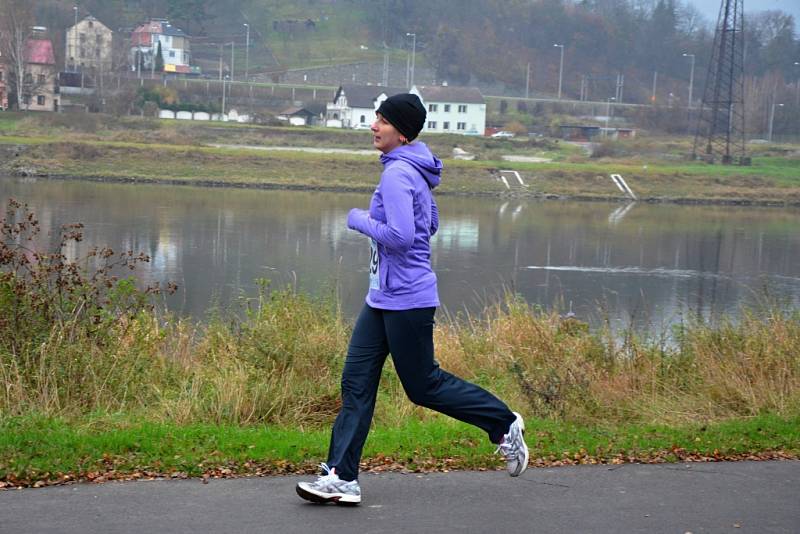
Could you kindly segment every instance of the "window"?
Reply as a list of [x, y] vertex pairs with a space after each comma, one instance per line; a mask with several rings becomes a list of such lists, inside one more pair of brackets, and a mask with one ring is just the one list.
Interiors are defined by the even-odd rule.
[[46, 105], [45, 104], [45, 96], [41, 95], [38, 95], [37, 98], [37, 105], [42, 106]]
[[450, 128], [450, 123], [446, 121], [444, 122], [443, 123], [443, 130], [449, 130]]
[[467, 105], [459, 105], [458, 108], [458, 112], [461, 113], [467, 113]]
[[28, 105], [30, 104], [30, 95], [26, 94], [24, 94], [22, 99], [23, 103], [23, 104]]
[[23, 77], [25, 85], [26, 84], [32, 84], [33, 82], [33, 77], [31, 73], [25, 73], [24, 77]]
[[175, 52], [174, 50], [170, 50], [169, 55], [170, 58], [175, 58]]
[[449, 104], [445, 104], [444, 107], [444, 112], [450, 112], [451, 105]]
[[3, 81], [4, 71], [0, 70], [0, 82], [2, 82]]
[[457, 129], [460, 130], [466, 130], [466, 123], [462, 122], [458, 122], [457, 125]]
[[436, 129], [437, 125], [437, 122], [435, 121], [428, 121], [427, 127], [429, 128], [427, 129]]
[[38, 77], [38, 84], [45, 84], [46, 82], [46, 78], [45, 74], [39, 74]]
[[438, 108], [438, 105], [436, 104], [429, 104], [428, 109], [429, 112], [437, 112]]
[[84, 33], [80, 33], [80, 40], [81, 44], [85, 43], [86, 41], [86, 34]]
[[366, 119], [365, 115], [361, 115], [360, 118], [360, 124], [366, 124]]

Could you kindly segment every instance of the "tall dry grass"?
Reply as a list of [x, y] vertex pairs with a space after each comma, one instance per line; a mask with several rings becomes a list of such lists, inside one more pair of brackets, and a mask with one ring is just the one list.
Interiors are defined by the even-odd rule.
[[[339, 409], [339, 380], [350, 330], [334, 302], [284, 290], [265, 290], [243, 319], [219, 318], [203, 326], [142, 313], [129, 320], [110, 324], [108, 333], [100, 338], [87, 331], [68, 339], [61, 326], [55, 325], [47, 340], [23, 355], [0, 354], [0, 414], [13, 415], [35, 412], [64, 416], [124, 412], [177, 422], [270, 423], [299, 426], [329, 424]], [[590, 332], [585, 324], [538, 310], [511, 296], [503, 302], [488, 307], [480, 317], [445, 320], [435, 330], [436, 355], [442, 367], [491, 389], [514, 408], [536, 417], [577, 421], [630, 421], [672, 423], [766, 414], [793, 415], [800, 413], [800, 315], [774, 311], [765, 317], [744, 311], [740, 319], [713, 326], [698, 323], [685, 325], [671, 346], [630, 335], [623, 344], [605, 333]], [[409, 404], [389, 362], [384, 372], [376, 418], [383, 424], [396, 424], [408, 416], [429, 417], [429, 413]]]

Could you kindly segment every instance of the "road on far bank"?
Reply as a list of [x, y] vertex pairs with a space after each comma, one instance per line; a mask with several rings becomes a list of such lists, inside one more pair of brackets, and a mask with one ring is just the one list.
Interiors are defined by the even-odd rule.
[[277, 477], [212, 480], [206, 485], [198, 479], [78, 485], [0, 492], [0, 532], [16, 533], [253, 532], [362, 532], [366, 533], [431, 532], [485, 533], [490, 532], [654, 532], [677, 533], [725, 532], [800, 533], [800, 461], [773, 461], [566, 467], [529, 470], [516, 480], [501, 472], [460, 472], [425, 474], [363, 474], [360, 480], [365, 501], [358, 508], [308, 504], [295, 495], [294, 484], [309, 477]]

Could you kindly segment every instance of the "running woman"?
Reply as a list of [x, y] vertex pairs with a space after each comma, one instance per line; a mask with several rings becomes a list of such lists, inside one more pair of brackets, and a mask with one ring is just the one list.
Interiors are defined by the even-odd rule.
[[327, 461], [316, 481], [297, 483], [296, 491], [304, 499], [317, 503], [357, 504], [362, 501], [358, 478], [359, 462], [372, 420], [381, 370], [389, 353], [405, 391], [411, 401], [483, 429], [505, 458], [509, 475], [517, 477], [527, 469], [529, 454], [524, 439], [523, 418], [492, 394], [441, 369], [434, 357], [433, 329], [435, 312], [439, 304], [436, 276], [431, 267], [430, 239], [438, 229], [438, 212], [432, 191], [440, 182], [442, 163], [422, 142], [414, 141], [425, 124], [426, 110], [415, 94], [397, 94], [381, 103], [371, 128], [374, 147], [382, 153], [380, 158], [384, 168], [368, 210], [352, 209], [348, 216], [348, 227], [370, 238], [369, 290], [351, 338], [341, 380], [342, 406], [333, 426]]

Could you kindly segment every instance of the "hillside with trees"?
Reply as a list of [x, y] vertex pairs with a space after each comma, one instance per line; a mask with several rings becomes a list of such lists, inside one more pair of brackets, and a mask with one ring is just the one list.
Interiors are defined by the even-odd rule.
[[[193, 57], [208, 74], [217, 72], [223, 44], [233, 42], [239, 74], [245, 59], [245, 24], [250, 28], [249, 67], [262, 80], [278, 81], [286, 70], [361, 62], [383, 65], [385, 55], [402, 71], [414, 40], [417, 67], [426, 69], [436, 82], [478, 85], [488, 94], [518, 96], [529, 95], [551, 97], [557, 93], [561, 50], [556, 44], [564, 46], [563, 98], [604, 101], [617, 94], [619, 81], [624, 82], [624, 102], [684, 107], [688, 104], [689, 57], [694, 54], [694, 100], [701, 99], [716, 22], [706, 19], [685, 0], [361, 0], [226, 0], [222, 2], [207, 0], [0, 0], [0, 5], [27, 5], [36, 24], [50, 28], [59, 64], [63, 58], [63, 30], [73, 23], [76, 3], [81, 16], [91, 13], [124, 38], [132, 28], [151, 17], [165, 17], [191, 35]], [[748, 112], [763, 122], [773, 101], [787, 103], [784, 115], [800, 117], [800, 64], [800, 45], [793, 16], [777, 10], [746, 14], [745, 29]]]
[[[624, 74], [627, 100], [647, 102], [655, 71], [667, 91], [682, 95], [676, 83], [685, 86], [690, 67], [684, 53], [697, 56], [696, 82], [703, 83], [715, 22], [703, 18], [693, 6], [680, 0], [459, 0], [304, 0], [289, 2], [273, 0], [84, 0], [76, 2], [82, 12], [91, 13], [113, 29], [131, 28], [148, 17], [166, 17], [200, 42], [234, 40], [244, 45], [244, 22], [251, 25], [253, 46], [266, 45], [278, 64], [288, 68], [349, 60], [382, 60], [384, 43], [399, 58], [412, 44], [406, 34], [415, 33], [418, 64], [434, 68], [437, 79], [458, 83], [501, 83], [514, 93], [524, 89], [530, 63], [530, 87], [533, 92], [555, 93], [559, 67], [559, 49], [552, 45], [563, 44], [565, 58], [564, 89], [569, 97], [579, 98], [582, 78], [590, 97], [601, 99], [614, 94], [618, 74]], [[793, 17], [780, 11], [749, 13], [746, 20], [747, 75], [770, 78], [776, 84], [793, 81], [799, 73], [791, 58], [800, 58], [800, 45]], [[63, 29], [73, 20], [73, 0], [37, 0], [37, 24]], [[266, 62], [254, 54], [254, 65]], [[299, 24], [308, 21], [313, 28]]]

